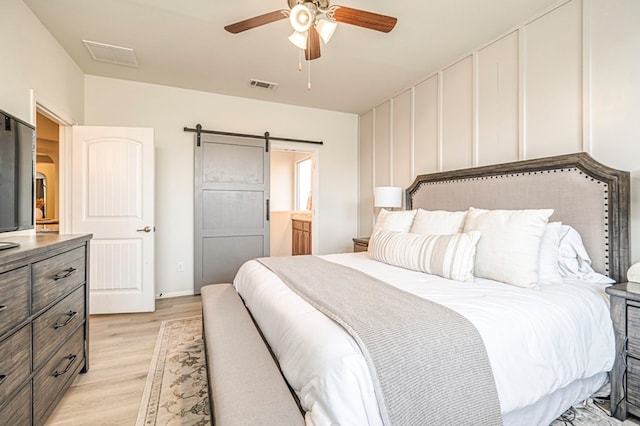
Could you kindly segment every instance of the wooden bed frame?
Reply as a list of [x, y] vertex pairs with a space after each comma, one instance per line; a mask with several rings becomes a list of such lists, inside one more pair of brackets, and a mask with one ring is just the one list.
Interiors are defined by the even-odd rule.
[[[430, 210], [465, 210], [469, 207], [499, 209], [554, 208], [553, 220], [572, 225], [579, 231], [592, 258], [594, 269], [619, 281], [623, 281], [629, 264], [629, 173], [604, 166], [584, 153], [574, 154], [482, 167], [422, 175], [406, 190], [406, 209], [419, 208]], [[304, 418], [298, 405], [260, 333], [240, 298], [229, 283], [202, 287], [204, 337], [207, 358], [211, 411], [215, 425], [233, 425], [262, 423], [285, 425], [303, 425]]]

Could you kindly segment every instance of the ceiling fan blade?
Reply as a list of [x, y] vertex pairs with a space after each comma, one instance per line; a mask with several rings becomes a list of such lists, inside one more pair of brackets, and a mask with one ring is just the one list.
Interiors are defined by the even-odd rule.
[[319, 34], [313, 24], [308, 31], [308, 35], [307, 48], [305, 51], [305, 59], [308, 61], [316, 59], [321, 56], [320, 42], [320, 38]]
[[328, 17], [336, 21], [387, 33], [391, 31], [395, 26], [397, 22], [397, 18], [343, 6], [339, 6], [332, 6], [327, 14]]
[[235, 34], [260, 26], [280, 20], [288, 18], [289, 14], [289, 10], [278, 10], [241, 21], [229, 25], [224, 27], [228, 32]]

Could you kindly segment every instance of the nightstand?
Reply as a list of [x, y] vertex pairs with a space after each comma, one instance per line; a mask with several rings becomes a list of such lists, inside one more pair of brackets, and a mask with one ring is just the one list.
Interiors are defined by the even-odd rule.
[[624, 421], [629, 413], [640, 417], [640, 283], [631, 282], [618, 284], [607, 288], [606, 292], [611, 296], [611, 315], [614, 325], [616, 352], [615, 363], [610, 375], [611, 381], [611, 409], [615, 417]]
[[354, 243], [353, 251], [356, 252], [360, 252], [367, 251], [368, 249], [369, 237], [363, 237], [359, 238], [353, 238], [353, 245]]

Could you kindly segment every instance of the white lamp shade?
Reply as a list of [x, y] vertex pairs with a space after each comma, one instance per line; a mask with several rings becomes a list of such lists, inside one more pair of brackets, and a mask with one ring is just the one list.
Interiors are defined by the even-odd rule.
[[297, 47], [304, 50], [307, 48], [308, 32], [302, 32], [294, 31], [289, 37], [289, 41]]
[[290, 12], [290, 22], [294, 30], [298, 32], [304, 32], [308, 30], [313, 23], [314, 17], [312, 11], [304, 5], [300, 4], [293, 7]]
[[374, 193], [374, 206], [377, 207], [398, 208], [402, 206], [402, 187], [376, 187]]
[[324, 43], [327, 44], [333, 35], [337, 27], [337, 23], [333, 22], [323, 19], [319, 19], [316, 23], [316, 29]]

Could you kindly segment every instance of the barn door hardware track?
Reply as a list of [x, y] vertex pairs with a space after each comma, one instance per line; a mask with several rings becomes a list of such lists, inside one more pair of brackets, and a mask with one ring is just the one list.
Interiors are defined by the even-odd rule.
[[201, 134], [211, 134], [227, 136], [261, 139], [265, 140], [267, 144], [267, 152], [268, 150], [268, 142], [274, 140], [279, 141], [304, 143], [319, 145], [323, 145], [323, 141], [316, 141], [297, 139], [289, 138], [285, 138], [270, 136], [269, 132], [267, 132], [263, 135], [256, 135], [210, 130], [203, 129], [201, 125], [197, 124], [195, 128], [184, 127], [184, 132], [193, 132], [197, 134], [196, 143], [198, 147], [201, 145]]

